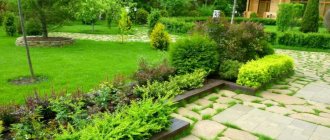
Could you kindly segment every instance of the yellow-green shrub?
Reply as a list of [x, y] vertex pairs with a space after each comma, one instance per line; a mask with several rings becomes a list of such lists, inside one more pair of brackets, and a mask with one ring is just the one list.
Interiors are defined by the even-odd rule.
[[153, 48], [159, 49], [162, 50], [167, 50], [168, 47], [170, 43], [170, 38], [169, 34], [165, 31], [165, 26], [163, 24], [159, 23], [157, 23], [152, 32], [150, 37], [151, 41], [150, 41]]
[[290, 74], [293, 70], [294, 64], [293, 65], [293, 60], [291, 57], [284, 55], [270, 55], [260, 59], [251, 61], [242, 66], [239, 72], [238, 77], [237, 83], [240, 85], [256, 88], [257, 88], [267, 83], [274, 79], [279, 78], [284, 75]]

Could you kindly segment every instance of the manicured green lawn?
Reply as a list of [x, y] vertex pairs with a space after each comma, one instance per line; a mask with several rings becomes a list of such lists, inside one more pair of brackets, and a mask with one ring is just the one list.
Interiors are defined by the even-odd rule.
[[[103, 21], [97, 22], [94, 28], [95, 29], [93, 33], [92, 30], [92, 26], [90, 25], [84, 25], [80, 22], [76, 21], [77, 22], [68, 23], [63, 26], [59, 28], [54, 30], [56, 32], [61, 32], [78, 33], [97, 34], [107, 34], [111, 35], [120, 34], [120, 30], [116, 24], [113, 24], [111, 28], [110, 29], [105, 21]], [[146, 26], [138, 25], [133, 25], [132, 29], [129, 33], [129, 34], [133, 34], [140, 31], [146, 31], [147, 29], [147, 27]]]
[[31, 48], [31, 55], [35, 71], [39, 75], [44, 75], [48, 77], [48, 81], [33, 85], [25, 85], [19, 86], [10, 84], [7, 80], [16, 77], [29, 75], [28, 67], [24, 48], [15, 46], [15, 37], [6, 37], [1, 27], [0, 28], [0, 104], [18, 103], [22, 103], [26, 96], [32, 95], [34, 90], [38, 90], [43, 94], [49, 94], [52, 88], [56, 91], [64, 90], [73, 91], [78, 88], [88, 91], [102, 81], [106, 79], [111, 79], [116, 74], [123, 74], [128, 75], [137, 69], [137, 61], [142, 57], [152, 61], [158, 61], [168, 56], [166, 53], [152, 49], [148, 43], [125, 43], [123, 44], [115, 42], [101, 42], [82, 40], [77, 40], [74, 45], [61, 48], [46, 48], [48, 47]]

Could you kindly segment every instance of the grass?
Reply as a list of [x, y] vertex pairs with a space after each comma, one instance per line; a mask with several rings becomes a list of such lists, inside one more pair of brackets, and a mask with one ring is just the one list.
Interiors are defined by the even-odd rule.
[[226, 122], [222, 123], [222, 124], [229, 128], [238, 129], [236, 130], [241, 130], [243, 129], [238, 126], [234, 124], [227, 122]]
[[256, 133], [253, 135], [257, 136], [259, 140], [275, 140], [269, 136], [264, 135], [262, 134]]
[[7, 80], [21, 76], [25, 76], [29, 75], [28, 65], [24, 48], [15, 46], [14, 43], [17, 37], [7, 37], [1, 27], [0, 32], [0, 104], [20, 103], [24, 102], [25, 97], [30, 96], [34, 90], [38, 90], [43, 94], [48, 94], [53, 88], [55, 91], [66, 90], [72, 92], [78, 88], [84, 91], [88, 91], [92, 88], [98, 85], [101, 81], [112, 78], [117, 74], [131, 75], [137, 68], [138, 60], [142, 57], [154, 61], [159, 61], [167, 56], [166, 53], [152, 49], [148, 43], [126, 43], [122, 44], [117, 42], [101, 42], [82, 40], [78, 40], [73, 45], [60, 48], [47, 48], [45, 47], [31, 48], [31, 55], [35, 72], [39, 75], [43, 75], [48, 77], [47, 81], [38, 84], [19, 86], [10, 84]]
[[[96, 34], [104, 34], [113, 35], [120, 34], [120, 30], [117, 25], [113, 24], [111, 28], [110, 29], [105, 21], [97, 22], [94, 28], [95, 29], [93, 33], [92, 30], [92, 26], [90, 25], [83, 25], [81, 22], [77, 21], [75, 22], [68, 23], [61, 27], [54, 30], [54, 32], [62, 32], [77, 33]], [[139, 31], [145, 30], [145, 32], [148, 30], [146, 26], [138, 25], [133, 25], [132, 29], [129, 33], [129, 34], [133, 34]]]

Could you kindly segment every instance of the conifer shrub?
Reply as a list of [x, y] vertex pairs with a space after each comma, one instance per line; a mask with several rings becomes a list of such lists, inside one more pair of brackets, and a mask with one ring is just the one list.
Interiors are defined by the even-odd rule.
[[163, 24], [159, 23], [157, 23], [151, 33], [150, 38], [151, 46], [156, 49], [163, 50], [167, 50], [170, 43], [170, 38], [169, 34], [165, 31], [165, 26]]

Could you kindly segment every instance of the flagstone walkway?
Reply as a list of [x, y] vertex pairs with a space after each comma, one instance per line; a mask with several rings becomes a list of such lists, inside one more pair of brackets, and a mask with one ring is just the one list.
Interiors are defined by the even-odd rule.
[[277, 50], [277, 53], [287, 54], [293, 57], [296, 62], [296, 72], [293, 76], [275, 84], [270, 88], [260, 93], [258, 97], [245, 94], [240, 94], [227, 90], [222, 90], [210, 94], [194, 102], [185, 105], [177, 110], [172, 116], [190, 122], [192, 126], [190, 134], [182, 138], [184, 140], [214, 139], [235, 140], [256, 140], [260, 138], [270, 138], [282, 140], [330, 140], [330, 54], [326, 53], [305, 52], [286, 50]]

